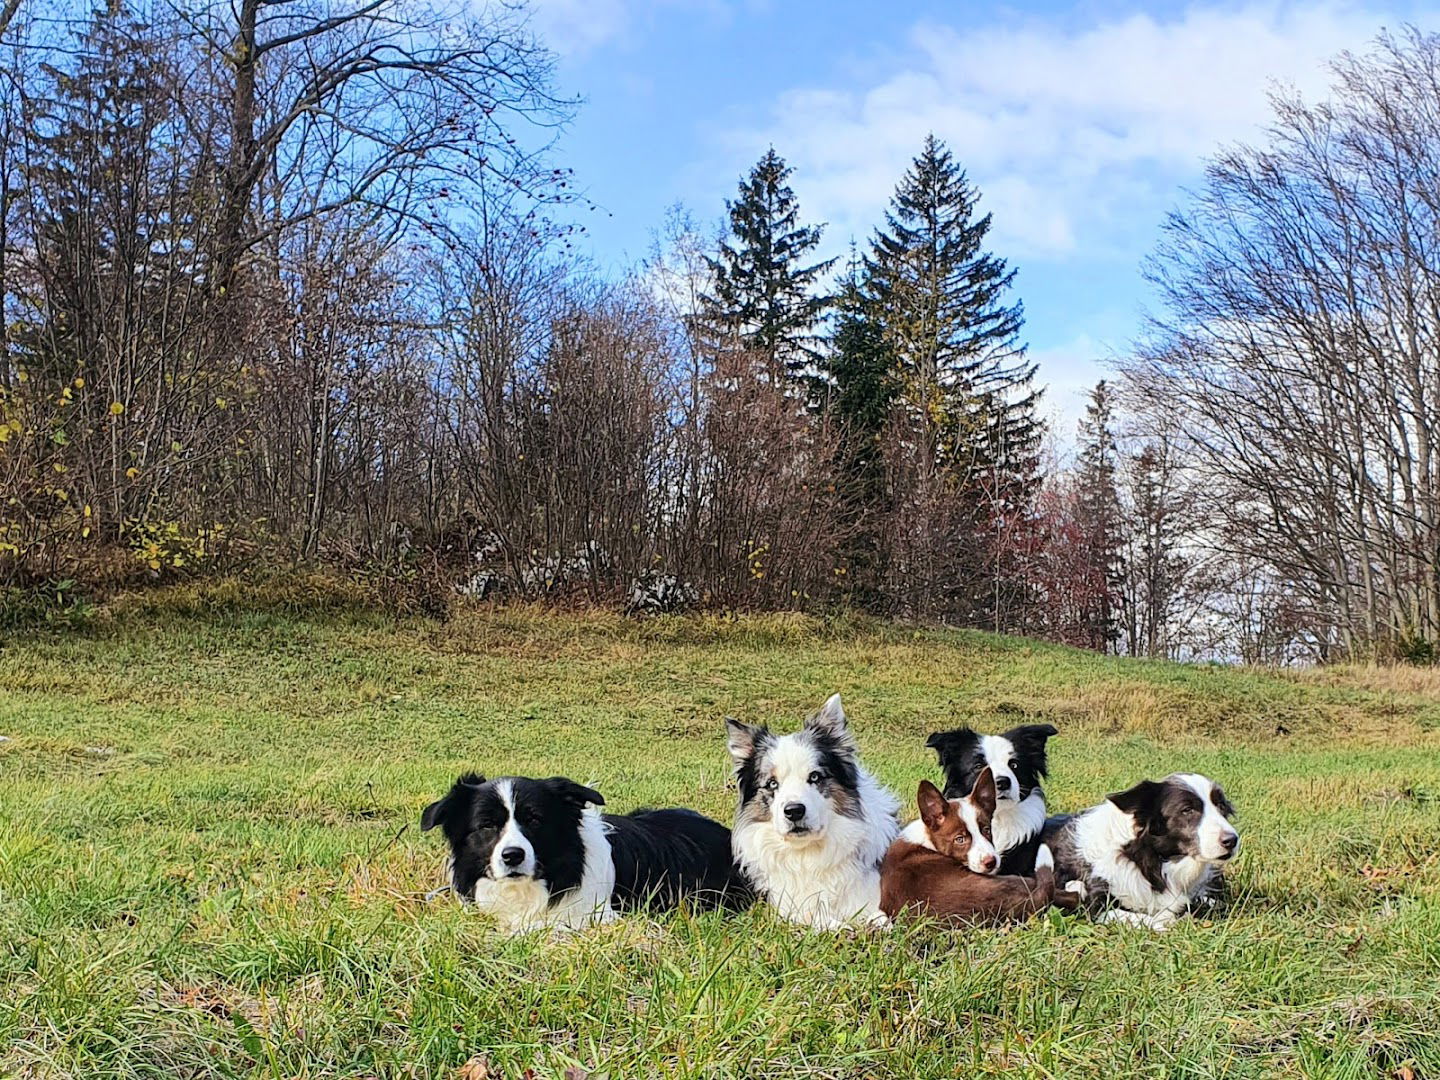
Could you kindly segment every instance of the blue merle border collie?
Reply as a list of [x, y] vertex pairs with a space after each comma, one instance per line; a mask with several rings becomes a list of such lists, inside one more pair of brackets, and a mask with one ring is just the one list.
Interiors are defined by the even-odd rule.
[[602, 815], [595, 807], [605, 805], [601, 793], [565, 778], [534, 779], [510, 776], [490, 780], [474, 772], [460, 777], [447, 795], [423, 810], [421, 830], [441, 827], [449, 844], [451, 889], [458, 898], [495, 917], [501, 928], [513, 934], [541, 928], [572, 929], [616, 918], [618, 908], [672, 908], [686, 898], [700, 907], [744, 905], [751, 892], [732, 864], [730, 829], [715, 821], [686, 809], [638, 810], [626, 815]]
[[1051, 817], [1043, 832], [1043, 841], [1053, 850], [1058, 885], [1080, 895], [1088, 911], [1099, 920], [1163, 930], [1195, 907], [1215, 903], [1222, 881], [1222, 869], [1239, 852], [1240, 836], [1231, 821], [1235, 811], [1218, 784], [1201, 774], [1173, 774], [1160, 781], [1144, 781], [1079, 814]]
[[728, 747], [734, 764], [739, 792], [733, 847], [735, 859], [759, 893], [787, 920], [819, 928], [833, 929], [851, 925], [886, 925], [888, 921], [880, 909], [880, 864], [898, 832], [898, 800], [861, 766], [838, 693], [796, 732], [777, 736], [766, 729], [728, 718]]
[[1052, 724], [1022, 724], [1000, 735], [982, 735], [967, 727], [930, 734], [925, 745], [935, 751], [945, 776], [944, 795], [950, 800], [967, 798], [984, 769], [991, 769], [997, 792], [997, 804], [992, 821], [994, 846], [1001, 856], [1000, 874], [1032, 876], [1046, 814], [1045, 795], [1040, 783], [1048, 776], [1047, 739], [1059, 733]]

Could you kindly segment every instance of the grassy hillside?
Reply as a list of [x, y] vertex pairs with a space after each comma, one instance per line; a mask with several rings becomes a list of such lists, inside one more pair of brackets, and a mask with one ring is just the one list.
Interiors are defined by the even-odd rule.
[[[1339, 671], [1292, 675], [1114, 660], [1011, 638], [793, 618], [629, 620], [467, 610], [444, 625], [308, 607], [226, 586], [120, 602], [93, 632], [7, 641], [0, 651], [0, 1030], [0, 1076], [444, 1077], [482, 1058], [491, 1077], [558, 1076], [569, 1066], [607, 1077], [1213, 1076], [1440, 1077], [1440, 684], [1426, 673]], [[1220, 778], [1239, 809], [1246, 849], [1232, 873], [1236, 899], [1227, 916], [1160, 935], [1054, 918], [1007, 931], [948, 932], [920, 923], [883, 935], [813, 934], [778, 923], [765, 911], [639, 919], [566, 939], [496, 937], [479, 917], [422, 895], [440, 882], [441, 841], [417, 831], [418, 812], [462, 770], [570, 775], [600, 788], [615, 811], [669, 802], [730, 818], [723, 715], [790, 726], [839, 689], [868, 763], [912, 805], [916, 780], [934, 773], [924, 734], [963, 721], [997, 727], [1031, 717], [1053, 721], [1051, 805], [1076, 809], [1140, 778], [1183, 768]]]

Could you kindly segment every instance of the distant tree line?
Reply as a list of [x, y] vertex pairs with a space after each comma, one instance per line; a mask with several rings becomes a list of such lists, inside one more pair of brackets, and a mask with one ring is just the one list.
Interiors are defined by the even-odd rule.
[[1069, 461], [1047, 440], [1012, 267], [992, 251], [978, 189], [940, 139], [927, 138], [896, 188], [883, 222], [842, 261], [821, 258], [823, 225], [804, 221], [784, 159], [771, 148], [742, 179], [718, 231], [673, 211], [648, 258], [624, 275], [600, 274], [573, 253], [574, 224], [589, 211], [568, 172], [551, 164], [551, 132], [575, 107], [553, 89], [552, 59], [511, 5], [241, 0], [229, 5], [111, 1], [70, 18], [10, 0], [0, 16], [0, 586], [23, 588], [68, 577], [99, 585], [279, 562], [430, 581], [444, 594], [578, 599], [642, 609], [841, 607], [1043, 636], [1113, 653], [1275, 661], [1388, 655], [1430, 660], [1440, 627], [1440, 455], [1437, 451], [1440, 44], [1415, 32], [1336, 62], [1336, 93], [1321, 107], [1282, 94], [1264, 147], [1223, 150], [1191, 204], [1171, 218], [1151, 269], [1163, 309], [1116, 379], [1096, 386]]

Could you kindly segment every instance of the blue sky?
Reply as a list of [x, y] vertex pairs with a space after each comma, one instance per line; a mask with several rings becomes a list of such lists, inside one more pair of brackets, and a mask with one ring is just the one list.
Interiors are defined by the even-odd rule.
[[1027, 308], [1026, 335], [1048, 391], [1047, 410], [1068, 442], [1085, 390], [1139, 331], [1148, 294], [1139, 269], [1165, 215], [1200, 178], [1204, 157], [1221, 143], [1255, 139], [1267, 117], [1266, 90], [1277, 80], [1314, 97], [1325, 92], [1325, 59], [1343, 49], [1361, 49], [1383, 27], [1409, 22], [1440, 31], [1436, 9], [1412, 3], [1221, 3], [1021, 2], [1003, 5], [937, 0], [532, 0], [535, 27], [559, 55], [560, 88], [586, 100], [557, 150], [600, 211], [586, 216], [589, 253], [604, 268], [616, 270], [644, 255], [669, 206], [681, 202], [701, 220], [718, 220], [741, 175], [771, 143], [796, 168], [792, 180], [807, 221], [826, 220], [829, 254], [868, 236], [897, 180], [929, 130], [946, 140], [983, 193], [982, 208], [994, 212], [991, 247], [1018, 268], [1017, 291]]

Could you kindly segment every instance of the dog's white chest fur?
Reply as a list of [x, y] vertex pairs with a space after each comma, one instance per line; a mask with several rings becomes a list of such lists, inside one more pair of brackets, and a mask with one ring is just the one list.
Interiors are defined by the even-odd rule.
[[773, 907], [787, 920], [829, 930], [850, 925], [882, 925], [888, 922], [880, 909], [880, 863], [898, 832], [898, 799], [861, 769], [856, 793], [863, 817], [836, 816], [822, 835], [806, 843], [796, 843], [781, 836], [769, 820], [740, 825], [732, 837], [737, 861]]
[[598, 811], [588, 808], [582, 816], [578, 839], [584, 845], [584, 868], [580, 883], [552, 904], [550, 891], [544, 880], [482, 878], [474, 888], [474, 904], [478, 909], [495, 918], [500, 928], [509, 933], [520, 933], [541, 929], [574, 930], [590, 924], [610, 921], [618, 916], [612, 905], [616, 875], [605, 824]]
[[1091, 878], [1102, 879], [1120, 908], [1105, 912], [1101, 921], [1122, 922], [1159, 929], [1168, 928], [1188, 907], [1195, 896], [1218, 871], [1214, 865], [1189, 856], [1165, 864], [1162, 871], [1167, 888], [1157, 891], [1131, 860], [1122, 854], [1123, 847], [1136, 837], [1136, 827], [1132, 817], [1111, 804], [1106, 803], [1086, 811], [1076, 822], [1076, 841], [1078, 852], [1089, 866]]
[[1002, 855], [1028, 840], [1040, 831], [1046, 819], [1046, 807], [1043, 792], [1038, 787], [1023, 801], [999, 800], [992, 821], [992, 837], [995, 848]]

